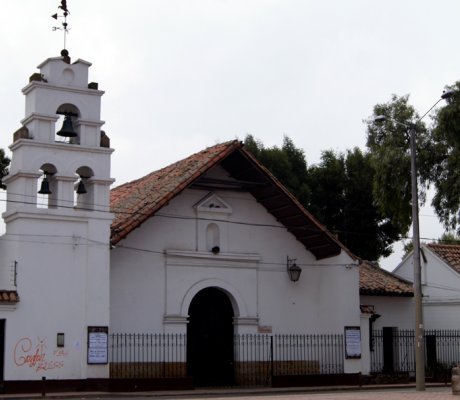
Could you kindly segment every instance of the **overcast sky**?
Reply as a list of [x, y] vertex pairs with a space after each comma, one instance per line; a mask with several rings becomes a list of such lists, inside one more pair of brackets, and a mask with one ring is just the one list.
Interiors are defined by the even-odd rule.
[[[70, 32], [67, 38], [67, 46], [73, 61], [80, 58], [91, 62], [90, 81], [99, 82], [99, 89], [106, 91], [102, 99], [102, 117], [113, 148], [112, 173], [117, 185], [141, 176], [216, 143], [237, 138], [242, 140], [249, 132], [268, 146], [280, 145], [285, 134], [304, 150], [309, 165], [318, 162], [322, 150], [344, 151], [355, 146], [365, 149], [365, 119], [372, 114], [373, 105], [388, 101], [393, 93], [400, 95], [409, 94], [412, 103], [422, 114], [436, 102], [445, 86], [460, 79], [459, 23], [460, 1], [456, 0], [330, 0], [132, 0], [128, 1], [100, 0], [67, 0]], [[7, 148], [24, 115], [24, 99], [21, 91], [38, 64], [47, 58], [58, 56], [63, 46], [63, 33], [51, 29], [61, 24], [50, 17], [57, 11], [60, 0], [0, 0], [1, 90], [0, 147]], [[438, 238], [442, 232], [430, 208], [421, 210], [421, 237]], [[382, 263], [386, 268], [393, 269], [401, 257], [399, 250], [397, 255]]]

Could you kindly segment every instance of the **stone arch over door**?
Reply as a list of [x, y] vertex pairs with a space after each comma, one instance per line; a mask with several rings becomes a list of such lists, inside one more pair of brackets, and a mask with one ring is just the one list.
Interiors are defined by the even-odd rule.
[[208, 287], [201, 290], [193, 297], [188, 311], [189, 319], [187, 327], [187, 374], [193, 378], [195, 386], [215, 386], [232, 385], [234, 381], [234, 350], [233, 346], [234, 340], [234, 330], [233, 326], [234, 310], [228, 294], [223, 290], [217, 287]]
[[188, 315], [188, 311], [191, 303], [196, 294], [202, 290], [209, 287], [215, 287], [225, 292], [228, 296], [233, 308], [234, 317], [244, 317], [248, 316], [248, 309], [244, 301], [237, 288], [223, 280], [217, 279], [205, 279], [196, 283], [188, 289], [183, 298], [180, 305], [180, 315], [184, 316]]

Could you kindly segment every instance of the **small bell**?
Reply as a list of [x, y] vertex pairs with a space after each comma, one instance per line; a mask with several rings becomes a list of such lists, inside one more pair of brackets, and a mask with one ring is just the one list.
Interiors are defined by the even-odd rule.
[[38, 193], [40, 194], [44, 194], [47, 195], [52, 194], [52, 193], [49, 187], [49, 182], [46, 176], [46, 174], [41, 183], [40, 191], [39, 189]]
[[65, 116], [61, 130], [60, 130], [56, 133], [58, 136], [67, 137], [75, 137], [78, 135], [77, 134], [74, 130], [71, 117], [70, 115], [65, 115]]
[[87, 191], [84, 184], [82, 180], [80, 180], [77, 187], [76, 193], [79, 194], [83, 194], [87, 193]]

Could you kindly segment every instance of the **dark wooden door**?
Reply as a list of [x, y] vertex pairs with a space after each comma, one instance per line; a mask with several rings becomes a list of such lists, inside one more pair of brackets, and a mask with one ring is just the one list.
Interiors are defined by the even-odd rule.
[[189, 309], [189, 323], [187, 329], [187, 366], [188, 374], [193, 377], [195, 386], [220, 386], [233, 384], [233, 362], [234, 358], [233, 347], [233, 308], [227, 295], [222, 291], [216, 288], [206, 288], [199, 292], [193, 299]]

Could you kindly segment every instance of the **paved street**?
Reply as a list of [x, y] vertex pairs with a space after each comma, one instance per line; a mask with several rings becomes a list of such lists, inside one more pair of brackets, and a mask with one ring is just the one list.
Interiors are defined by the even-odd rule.
[[[409, 390], [388, 390], [368, 391], [364, 390], [339, 392], [319, 393], [291, 394], [276, 395], [270, 394], [245, 396], [247, 395], [230, 396], [226, 395], [222, 396], [214, 396], [205, 395], [201, 397], [197, 397], [193, 396], [189, 397], [184, 397], [180, 396], [181, 400], [190, 399], [204, 398], [208, 400], [227, 400], [231, 399], [246, 400], [254, 400], [254, 397], [261, 398], [266, 398], [269, 400], [426, 400], [452, 400], [456, 398], [460, 399], [460, 396], [453, 396], [450, 388], [437, 388], [432, 390], [428, 390], [424, 392], [417, 392], [413, 389]], [[140, 400], [153, 399], [150, 396], [140, 396], [135, 398]], [[120, 400], [124, 399], [117, 396], [112, 399]], [[134, 397], [126, 397], [125, 400], [132, 399]]]
[[440, 400], [457, 398], [457, 396], [453, 396], [450, 388], [438, 389], [422, 392], [417, 392], [413, 389], [409, 390], [393, 390], [389, 391], [385, 390], [373, 391], [367, 391], [363, 390], [359, 391], [336, 392], [330, 393], [315, 393], [275, 396], [270, 396], [270, 400], [351, 400], [421, 400], [425, 399], [436, 400]]
[[[448, 400], [460, 399], [460, 396], [454, 396], [450, 386], [444, 387], [432, 387], [422, 392], [418, 392], [413, 388], [377, 389], [373, 390], [369, 389], [364, 389], [352, 390], [348, 389], [336, 390], [319, 389], [315, 392], [310, 388], [301, 393], [301, 388], [294, 393], [290, 393], [273, 391], [235, 391], [231, 390], [227, 391], [223, 389], [215, 390], [200, 390], [188, 392], [156, 392], [134, 393], [67, 393], [63, 394], [51, 393], [47, 394], [46, 398], [51, 399], [86, 399], [131, 400], [195, 400], [199, 399], [214, 400], [327, 400]], [[34, 395], [0, 395], [0, 399], [44, 399], [38, 394]]]

